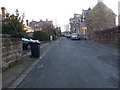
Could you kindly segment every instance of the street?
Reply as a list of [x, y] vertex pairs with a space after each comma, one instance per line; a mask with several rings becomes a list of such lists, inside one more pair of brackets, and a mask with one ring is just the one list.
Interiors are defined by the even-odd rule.
[[40, 61], [38, 63], [26, 77], [20, 84], [17, 88], [117, 88], [118, 86], [118, 61], [118, 53], [117, 49], [108, 47], [97, 43], [95, 44], [87, 40], [71, 40], [64, 37], [63, 37], [57, 41], [53, 42], [48, 48], [43, 51], [47, 53], [43, 53], [41, 50], [41, 55], [42, 57]]

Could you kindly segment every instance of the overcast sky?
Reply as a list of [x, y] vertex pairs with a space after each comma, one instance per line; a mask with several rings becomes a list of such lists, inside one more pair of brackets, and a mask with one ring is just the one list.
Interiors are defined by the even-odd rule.
[[[63, 27], [65, 23], [66, 24], [69, 24], [69, 18], [73, 17], [73, 14], [76, 13], [80, 14], [82, 13], [82, 9], [88, 9], [90, 5], [91, 9], [92, 8], [98, 3], [98, 0], [0, 0], [0, 7], [5, 7], [10, 14], [15, 13], [15, 10], [18, 9], [21, 15], [24, 11], [25, 15], [25, 19], [24, 20], [28, 19], [30, 22], [32, 19], [38, 21], [41, 20], [39, 19], [46, 20], [44, 19], [53, 20], [54, 24], [56, 24]], [[118, 14], [118, 1], [120, 1], [120, 0], [103, 0], [104, 3], [116, 13], [114, 14]], [[63, 28], [62, 29], [63, 31]]]

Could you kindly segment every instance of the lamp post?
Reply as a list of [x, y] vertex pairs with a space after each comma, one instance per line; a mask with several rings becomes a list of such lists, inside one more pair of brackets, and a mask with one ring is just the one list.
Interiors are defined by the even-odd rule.
[[84, 15], [84, 19], [83, 17], [84, 21], [85, 29], [84, 27], [85, 30], [85, 40], [87, 40], [87, 30], [86, 19]]
[[87, 40], [87, 28], [86, 26], [85, 33], [85, 40]]
[[87, 40], [86, 35], [87, 31], [87, 27], [85, 26], [83, 26], [82, 29], [83, 30], [85, 31], [85, 40]]

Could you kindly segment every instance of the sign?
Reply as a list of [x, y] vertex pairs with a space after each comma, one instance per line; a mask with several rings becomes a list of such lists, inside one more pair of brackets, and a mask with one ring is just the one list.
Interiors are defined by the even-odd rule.
[[88, 28], [84, 26], [85, 27], [82, 27], [83, 30]]

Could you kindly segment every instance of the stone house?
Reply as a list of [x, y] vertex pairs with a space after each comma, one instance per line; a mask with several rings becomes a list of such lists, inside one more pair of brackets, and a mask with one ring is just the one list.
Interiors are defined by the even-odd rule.
[[89, 40], [90, 39], [93, 40], [94, 38], [94, 31], [104, 30], [109, 28], [117, 26], [116, 25], [116, 21], [115, 23], [116, 17], [116, 16], [114, 12], [105, 5], [102, 1], [103, 0], [99, 0], [97, 4], [91, 11], [91, 13], [89, 13], [86, 17], [87, 32], [87, 36]]
[[86, 34], [86, 29], [83, 29], [83, 27], [86, 27], [86, 16], [91, 12], [91, 8], [89, 6], [88, 10], [84, 10], [83, 8], [82, 13], [83, 14], [80, 14], [79, 18], [80, 16], [80, 25], [79, 29], [80, 27], [80, 32], [81, 38], [86, 39], [87, 37], [86, 36], [87, 32]]
[[33, 20], [29, 23], [29, 27], [32, 27], [34, 31], [44, 31], [48, 32], [49, 30], [47, 29], [55, 27], [53, 25], [53, 21], [48, 21], [46, 18], [46, 21], [41, 20], [39, 21], [33, 21]]
[[73, 33], [79, 33], [79, 24], [80, 26], [79, 22], [80, 24], [79, 19], [79, 14], [74, 14], [74, 17], [69, 19], [70, 23], [69, 22], [70, 26], [70, 32]]
[[83, 8], [82, 13], [83, 14], [74, 14], [74, 17], [72, 18], [70, 18], [70, 32], [73, 33], [79, 33], [81, 37], [81, 38], [85, 39], [86, 38], [85, 35], [85, 30], [81, 28], [86, 26], [85, 22], [86, 20], [85, 19], [86, 15], [90, 13], [91, 12], [91, 8], [88, 8], [88, 10], [84, 10]]
[[44, 23], [45, 22], [41, 20], [39, 21], [34, 21], [32, 20], [29, 24], [29, 26], [33, 28], [35, 30], [33, 31], [38, 31], [42, 30], [42, 27]]

